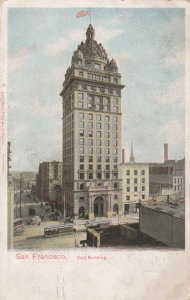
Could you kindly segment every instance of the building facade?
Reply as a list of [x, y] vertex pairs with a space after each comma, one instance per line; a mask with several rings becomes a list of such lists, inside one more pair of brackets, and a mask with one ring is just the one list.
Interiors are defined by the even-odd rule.
[[125, 86], [121, 84], [121, 76], [118, 72], [118, 68], [114, 59], [109, 60], [107, 54], [102, 45], [95, 40], [95, 30], [90, 24], [86, 32], [86, 41], [81, 43], [73, 54], [72, 61], [66, 72], [61, 95], [63, 102], [63, 187], [66, 211], [66, 215], [76, 214], [82, 217], [94, 218], [94, 216], [112, 216], [113, 210], [117, 212], [120, 208], [121, 200], [121, 180], [119, 177], [118, 167], [121, 161], [121, 89]]
[[174, 174], [173, 179], [173, 192], [176, 194], [182, 194], [180, 195], [184, 197], [184, 176], [182, 172], [178, 171], [177, 170]]
[[11, 177], [11, 186], [13, 186], [16, 192], [20, 191], [20, 188], [22, 191], [26, 191], [30, 192], [33, 186], [36, 185], [36, 172], [26, 171], [18, 172], [20, 171], [12, 171], [11, 173], [10, 171]]
[[162, 194], [162, 190], [172, 189], [173, 183], [173, 170], [175, 165], [175, 161], [174, 163], [150, 163], [149, 166], [150, 181], [149, 186], [150, 184], [149, 193], [153, 196], [158, 194]]
[[182, 160], [177, 161], [174, 167], [173, 172], [173, 193], [185, 199], [185, 159], [180, 159]]
[[121, 173], [120, 177], [122, 178], [122, 205], [123, 213], [125, 214], [131, 212], [135, 212], [139, 205], [139, 201], [144, 202], [142, 201], [147, 201], [149, 197], [149, 164], [143, 163], [122, 163], [120, 167]]
[[50, 162], [44, 162], [40, 163], [39, 168], [39, 172], [37, 176], [37, 180], [38, 190], [39, 200], [42, 202], [49, 202], [52, 206], [57, 207], [59, 202], [61, 202], [62, 197], [61, 193], [62, 179], [62, 162], [57, 161], [54, 161]]
[[185, 248], [185, 215], [184, 210], [185, 206], [184, 202], [171, 202], [171, 203], [167, 200], [160, 203], [151, 202], [143, 205], [140, 205], [139, 222], [140, 231], [145, 234], [171, 247], [178, 248]]

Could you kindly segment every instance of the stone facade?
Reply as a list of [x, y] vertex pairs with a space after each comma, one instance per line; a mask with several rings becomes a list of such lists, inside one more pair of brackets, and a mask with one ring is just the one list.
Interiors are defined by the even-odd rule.
[[143, 201], [147, 201], [149, 196], [149, 164], [143, 163], [124, 163], [120, 165], [121, 173], [120, 177], [122, 178], [122, 209], [124, 213], [125, 214], [131, 211], [135, 211], [139, 204], [139, 200], [143, 202]]
[[121, 76], [118, 72], [118, 68], [114, 59], [109, 60], [103, 46], [94, 39], [95, 35], [95, 30], [90, 24], [86, 33], [86, 41], [81, 43], [73, 54], [72, 61], [66, 72], [61, 95], [63, 102], [63, 187], [66, 211], [66, 215], [76, 214], [82, 217], [89, 216], [89, 218], [94, 218], [94, 216], [112, 216], [113, 210], [117, 212], [121, 205], [121, 180], [119, 177], [118, 167], [121, 161], [121, 89], [125, 86], [121, 84]]

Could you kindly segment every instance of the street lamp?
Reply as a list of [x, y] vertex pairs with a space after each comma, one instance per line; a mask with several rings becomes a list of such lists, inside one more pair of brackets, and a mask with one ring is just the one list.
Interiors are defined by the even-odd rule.
[[64, 220], [66, 216], [65, 205], [65, 192], [63, 195], [63, 214]]

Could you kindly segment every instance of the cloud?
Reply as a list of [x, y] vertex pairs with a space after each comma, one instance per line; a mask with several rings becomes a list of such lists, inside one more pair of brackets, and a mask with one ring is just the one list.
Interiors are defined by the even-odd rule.
[[70, 47], [72, 44], [76, 44], [82, 40], [83, 36], [83, 34], [80, 29], [75, 29], [70, 31], [62, 37], [58, 39], [53, 43], [49, 44], [44, 47], [44, 52], [49, 55], [52, 56], [68, 50], [70, 51]]
[[[122, 52], [120, 53], [116, 52], [112, 52], [111, 48], [109, 52], [111, 56], [112, 57], [116, 60], [117, 66], [118, 64], [119, 69], [122, 69], [126, 67], [126, 65], [130, 58], [130, 54], [126, 52]], [[122, 71], [123, 77], [125, 74], [126, 73]]]
[[17, 69], [23, 65], [24, 65], [25, 62], [31, 58], [31, 51], [26, 48], [23, 48], [18, 51], [18, 52], [13, 55], [11, 55], [8, 59], [8, 64], [9, 72], [13, 72], [17, 70]]
[[[60, 66], [52, 68], [51, 73], [52, 74], [46, 73], [44, 74], [42, 78], [40, 78], [40, 83], [44, 85], [44, 86], [51, 85], [52, 85], [52, 80], [54, 83], [54, 87], [56, 87], [57, 89], [57, 84], [59, 89], [61, 89], [61, 85], [63, 82], [65, 78], [65, 74], [66, 70], [68, 67], [68, 61], [66, 62], [63, 57], [63, 59], [62, 64]], [[58, 91], [59, 93], [59, 90]], [[58, 97], [58, 94], [57, 95]]]
[[123, 12], [125, 13], [120, 13], [116, 15], [115, 14], [115, 18], [114, 16], [111, 21], [112, 21], [113, 24], [121, 24], [122, 22], [126, 22], [131, 16], [132, 15], [128, 12]]
[[159, 96], [157, 97], [157, 101], [161, 104], [163, 105], [168, 104], [175, 104], [179, 106], [180, 107], [184, 108], [185, 98], [185, 92], [184, 94], [185, 88], [185, 82], [183, 78], [180, 78], [173, 82], [172, 83], [168, 88], [164, 94], [164, 92]]
[[168, 57], [167, 56], [167, 60], [166, 63], [168, 64], [172, 64], [174, 66], [180, 67], [184, 67], [185, 63], [185, 55], [184, 51], [177, 51], [179, 52], [174, 52], [173, 55], [172, 55]]
[[109, 41], [117, 37], [118, 36], [122, 35], [124, 32], [124, 30], [120, 28], [114, 28], [107, 26], [107, 29], [105, 26], [101, 25], [97, 25], [95, 29], [95, 39], [99, 42], [104, 41], [104, 44]]
[[167, 143], [173, 147], [179, 146], [180, 144], [184, 145], [185, 135], [185, 133], [184, 124], [180, 123], [180, 121], [178, 120], [174, 120], [167, 123], [163, 126], [162, 132], [162, 136], [166, 138]]
[[36, 116], [46, 118], [53, 118], [55, 116], [57, 117], [59, 114], [61, 110], [61, 103], [57, 101], [53, 102], [51, 103], [53, 104], [42, 103], [39, 98], [35, 98], [33, 101], [33, 104], [30, 110], [30, 113], [36, 117]]
[[10, 136], [14, 138], [15, 139], [17, 139], [25, 135], [27, 132], [29, 128], [29, 125], [25, 123], [21, 122], [23, 123], [18, 122], [17, 121], [16, 126], [11, 126], [11, 129], [10, 127], [9, 132]]
[[69, 49], [69, 44], [68, 40], [64, 39], [66, 38], [62, 38], [60, 39], [59, 39], [55, 42], [51, 44], [48, 44], [46, 48], [45, 47], [45, 52], [51, 56], [53, 56], [60, 52], [62, 52]]
[[162, 48], [165, 50], [160, 53], [159, 52], [158, 59], [158, 64], [160, 64], [168, 66], [168, 68], [174, 67], [179, 68], [183, 68], [185, 64], [185, 55], [184, 50], [177, 50], [173, 49], [169, 51], [165, 51], [168, 49]]
[[[85, 35], [83, 30], [82, 32], [80, 28], [76, 29], [74, 29], [69, 31], [64, 37], [60, 38], [53, 43], [49, 44], [44, 48], [44, 52], [49, 55], [53, 56], [62, 52], [67, 51], [71, 52], [71, 48], [72, 44], [73, 46], [77, 47], [77, 43], [79, 43], [83, 40], [85, 40]], [[95, 39], [99, 42], [104, 41], [104, 44], [105, 43], [120, 35], [124, 33], [124, 30], [120, 28], [114, 28], [110, 27], [107, 23], [107, 27], [100, 25], [96, 26], [95, 31]], [[114, 27], [113, 24], [111, 25]]]
[[22, 104], [21, 101], [17, 100], [19, 99], [14, 99], [11, 101], [9, 101], [8, 108], [8, 112], [11, 113], [15, 113], [22, 108]]

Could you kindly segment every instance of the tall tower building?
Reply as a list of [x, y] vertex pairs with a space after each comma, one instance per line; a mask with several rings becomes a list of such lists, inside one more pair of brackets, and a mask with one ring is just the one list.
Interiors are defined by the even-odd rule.
[[66, 72], [62, 90], [60, 94], [63, 100], [63, 190], [65, 202], [66, 216], [76, 214], [80, 217], [89, 216], [90, 219], [99, 216], [111, 216], [121, 210], [121, 182], [118, 168], [121, 161], [121, 89], [125, 86], [121, 84], [121, 76], [118, 72], [118, 68], [115, 59], [109, 60], [106, 52], [102, 45], [95, 40], [95, 31], [91, 23], [86, 32], [86, 40], [79, 45], [72, 58], [71, 66], [69, 66]]

